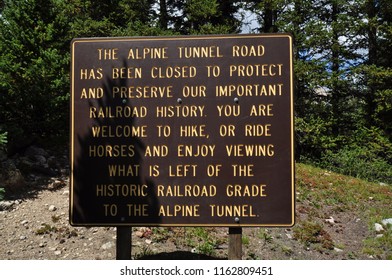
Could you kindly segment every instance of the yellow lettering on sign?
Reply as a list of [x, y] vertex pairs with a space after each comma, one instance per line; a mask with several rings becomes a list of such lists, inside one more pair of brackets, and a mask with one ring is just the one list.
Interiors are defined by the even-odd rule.
[[213, 158], [216, 145], [187, 145], [181, 144], [177, 146], [177, 156], [180, 157], [200, 157], [198, 156], [204, 157], [211, 156]]
[[236, 76], [237, 77], [249, 77], [256, 76], [254, 77], [263, 76], [261, 77], [268, 76], [272, 77], [275, 76], [281, 76], [282, 72], [283, 64], [253, 64], [255, 65], [249, 64], [251, 65], [230, 65], [229, 69], [230, 77]]
[[272, 144], [238, 144], [234, 145], [227, 145], [225, 146], [227, 155], [229, 156], [240, 157], [261, 156], [266, 156], [270, 157], [274, 156], [274, 145]]
[[243, 177], [252, 177], [254, 176], [253, 169], [254, 165], [253, 164], [245, 165], [232, 164], [233, 174], [234, 177], [238, 177], [236, 176]]
[[167, 51], [168, 47], [161, 47], [157, 48], [153, 47], [155, 48], [130, 48], [128, 54], [128, 59], [138, 60], [143, 59], [164, 59], [168, 58]]
[[206, 97], [206, 86], [202, 85], [198, 86], [184, 86], [182, 92], [183, 97]]
[[134, 145], [89, 145], [89, 157], [112, 157], [116, 158], [117, 157], [133, 157], [135, 154], [135, 149]]
[[179, 58], [218, 58], [223, 57], [223, 56], [220, 51], [220, 47], [218, 46], [206, 46], [200, 47], [202, 46], [197, 46], [195, 47], [178, 47], [178, 52]]
[[129, 165], [121, 164], [109, 164], [108, 167], [108, 172], [110, 177], [117, 176], [129, 176], [134, 177], [139, 176], [139, 171], [140, 165], [136, 165], [128, 164]]
[[198, 205], [172, 205], [174, 206], [168, 205], [161, 205], [159, 208], [158, 216], [174, 217], [178, 216], [187, 217], [185, 216], [194, 217], [198, 217], [200, 216], [199, 211], [199, 207], [200, 205], [196, 204]]
[[256, 217], [253, 210], [253, 206], [245, 204], [246, 205], [209, 205], [210, 209], [211, 216], [213, 217], [217, 216], [218, 217]]
[[206, 125], [202, 124], [204, 125], [181, 125], [180, 128], [180, 137], [206, 137], [205, 131]]
[[95, 80], [95, 79], [99, 80], [103, 78], [103, 70], [102, 68], [99, 68], [95, 69], [80, 69], [80, 79], [83, 80]]
[[146, 131], [147, 127], [146, 125], [142, 126], [131, 126], [127, 125], [123, 126], [121, 125], [113, 126], [107, 125], [103, 125], [101, 126], [92, 126], [91, 129], [93, 137], [98, 138], [98, 137], [105, 138], [113, 138], [118, 137], [116, 138], [125, 137], [138, 137], [143, 138], [147, 137], [147, 133]]
[[216, 106], [218, 110], [218, 115], [219, 117], [223, 116], [228, 117], [233, 116], [237, 117], [239, 116], [241, 112], [240, 107], [239, 105], [218, 105]]
[[229, 197], [266, 197], [265, 190], [266, 185], [265, 184], [255, 185], [257, 184], [250, 185], [228, 184], [226, 187], [226, 195]]
[[239, 97], [248, 96], [256, 96], [254, 97], [261, 96], [281, 96], [282, 94], [283, 84], [271, 84], [267, 85], [259, 84], [253, 84], [251, 85], [217, 85], [215, 88], [215, 94], [217, 97], [228, 96], [228, 97], [233, 96]]
[[173, 165], [175, 166], [169, 165], [169, 177], [185, 177], [190, 176], [195, 177], [196, 175], [196, 173], [197, 165], [183, 164], [185, 165]]
[[142, 184], [144, 185], [136, 184], [97, 184], [96, 187], [96, 196], [99, 197], [146, 197], [148, 194], [147, 190], [149, 186]]
[[103, 92], [104, 94], [103, 88], [99, 87], [97, 88], [83, 88], [81, 94], [80, 98], [83, 99], [96, 99], [94, 98], [98, 99], [103, 97]]
[[246, 124], [245, 127], [245, 136], [258, 136], [256, 137], [264, 136], [268, 137], [271, 136], [271, 131], [270, 133], [271, 125], [272, 124]]
[[145, 151], [145, 156], [148, 157], [166, 157], [168, 154], [168, 150], [169, 152], [168, 146], [164, 145], [155, 145], [151, 146], [147, 145]]
[[183, 186], [181, 185], [158, 185], [157, 188], [157, 196], [162, 197], [212, 197], [216, 195], [217, 191], [217, 189], [215, 185], [188, 185], [188, 184]]
[[273, 116], [272, 110], [273, 104], [266, 104], [268, 105], [262, 104], [258, 104], [260, 105], [252, 105], [251, 109], [250, 116]]
[[259, 45], [255, 46], [253, 45], [249, 46], [245, 45], [238, 46], [240, 45], [236, 45], [232, 46], [232, 56], [235, 57], [260, 57], [264, 55], [265, 53], [265, 48], [263, 45]]
[[122, 67], [120, 68], [113, 68], [112, 71], [112, 79], [138, 79], [142, 78], [142, 68], [138, 67], [131, 67], [125, 68], [127, 67]]
[[137, 216], [141, 216], [146, 217], [144, 216], [149, 216], [148, 213], [148, 209], [149, 205], [147, 204], [127, 204], [128, 210], [128, 216], [133, 217]]
[[118, 58], [118, 48], [109, 49], [111, 48], [107, 49], [98, 49], [98, 59], [101, 60], [117, 60]]
[[133, 117], [143, 118], [147, 116], [147, 107], [143, 106], [137, 107], [127, 106], [105, 107], [97, 107], [91, 106], [89, 109], [89, 118], [135, 118]]
[[203, 117], [207, 116], [204, 113], [205, 106], [188, 105], [184, 105], [182, 106], [179, 105], [175, 106], [157, 106], [156, 109], [156, 118], [165, 117]]
[[150, 73], [152, 78], [166, 79], [167, 78], [193, 78], [197, 75], [197, 71], [196, 67], [192, 66], [168, 66], [166, 67], [152, 67]]
[[152, 98], [171, 98], [173, 97], [172, 92], [172, 86], [159, 87], [157, 86], [130, 86], [128, 87], [124, 86], [118, 87], [116, 86], [112, 88], [112, 97], [115, 98], [125, 98], [134, 99], [145, 98], [143, 99]]

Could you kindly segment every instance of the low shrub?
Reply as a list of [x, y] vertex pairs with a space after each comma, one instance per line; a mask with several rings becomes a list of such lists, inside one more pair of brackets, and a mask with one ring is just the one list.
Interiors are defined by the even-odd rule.
[[353, 147], [347, 146], [336, 152], [329, 151], [325, 153], [321, 161], [321, 167], [343, 174], [374, 182], [380, 182], [392, 184], [392, 165], [385, 159], [372, 152], [366, 147]]

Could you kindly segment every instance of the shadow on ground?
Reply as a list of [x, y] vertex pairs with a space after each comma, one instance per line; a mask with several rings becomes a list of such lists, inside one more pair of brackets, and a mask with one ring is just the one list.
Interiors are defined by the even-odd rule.
[[140, 260], [225, 260], [224, 258], [220, 258], [211, 256], [183, 251], [175, 251], [177, 252], [163, 253], [162, 253], [147, 255], [146, 255], [136, 259]]

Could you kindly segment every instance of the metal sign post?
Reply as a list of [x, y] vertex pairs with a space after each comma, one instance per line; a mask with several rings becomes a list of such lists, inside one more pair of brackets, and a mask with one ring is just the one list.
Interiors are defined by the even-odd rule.
[[131, 236], [132, 232], [132, 227], [126, 226], [118, 226], [117, 229], [116, 250], [116, 259], [119, 260], [129, 260], [131, 259], [132, 251], [132, 240]]

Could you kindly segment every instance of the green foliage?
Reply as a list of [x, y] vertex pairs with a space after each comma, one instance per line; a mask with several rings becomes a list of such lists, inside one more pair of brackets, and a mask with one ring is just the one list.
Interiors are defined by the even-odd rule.
[[5, 189], [4, 188], [0, 188], [0, 201], [2, 201], [4, 199], [5, 195]]
[[[69, 44], [73, 37], [150, 36], [192, 34], [216, 34], [237, 33], [247, 19], [244, 12], [250, 12], [257, 23], [252, 29], [258, 32], [287, 32], [292, 34], [294, 40], [295, 98], [297, 154], [301, 160], [306, 160], [328, 168], [370, 180], [386, 181], [390, 178], [392, 129], [392, 30], [392, 6], [388, 0], [377, 1], [363, 0], [348, 1], [338, 0], [293, 0], [243, 1], [189, 0], [185, 1], [127, 0], [106, 1], [102, 0], [6, 0], [1, 2], [0, 35], [0, 128], [7, 132], [8, 146], [36, 139], [67, 136], [69, 113]], [[4, 146], [4, 134], [0, 134], [0, 146]]]
[[[36, 229], [34, 233], [37, 235], [54, 235], [56, 239], [68, 238], [75, 237], [78, 235], [75, 229], [70, 229], [70, 228], [66, 226], [60, 226], [62, 227], [55, 226], [45, 223], [44, 223], [39, 227], [41, 228]], [[58, 222], [57, 218], [55, 222]]]
[[[7, 142], [7, 132], [4, 132], [0, 133], [0, 152], [6, 149]], [[5, 195], [5, 189], [0, 187], [0, 201], [2, 201], [4, 199]]]
[[201, 227], [195, 227], [187, 229], [186, 230], [186, 242], [188, 246], [189, 246], [195, 247], [197, 253], [202, 254], [208, 255], [212, 255], [214, 254], [214, 250], [219, 242], [209, 233], [208, 229]]
[[242, 236], [241, 239], [242, 244], [246, 246], [250, 245], [250, 238], [247, 236]]
[[174, 10], [181, 10], [181, 15], [179, 16], [174, 13], [171, 17], [174, 22], [174, 31], [178, 32], [181, 34], [191, 34], [195, 35], [206, 34], [223, 34], [237, 32], [239, 27], [239, 22], [234, 16], [234, 14], [238, 8], [234, 7], [233, 1], [199, 0], [187, 0], [189, 1], [177, 2], [175, 1], [173, 6]]
[[392, 89], [385, 89], [377, 92], [375, 98], [375, 100], [376, 106], [374, 114], [375, 113], [374, 117], [377, 123], [382, 128], [386, 131], [392, 131]]
[[53, 232], [57, 232], [58, 229], [57, 228], [46, 223], [44, 223], [40, 228], [35, 231], [36, 234], [39, 235], [49, 234]]
[[238, 8], [233, 1], [207, 1], [203, 0], [179, 1], [160, 1], [160, 11], [155, 8], [157, 1], [151, 0], [84, 1], [80, 0], [7, 0], [2, 2], [0, 22], [0, 50], [2, 54], [0, 58], [0, 124], [9, 134], [9, 142], [16, 146], [24, 146], [34, 139], [42, 139], [67, 135], [68, 131], [69, 107], [69, 65], [70, 61], [69, 48], [70, 41], [76, 37], [142, 36], [151, 36], [181, 34], [209, 34], [237, 32], [240, 21], [233, 17]]
[[268, 229], [264, 229], [262, 227], [259, 231], [257, 236], [262, 240], [264, 245], [266, 245], [268, 243], [272, 243], [273, 239], [273, 238], [269, 232]]
[[193, 23], [194, 24], [203, 23], [210, 20], [213, 16], [217, 14], [218, 9], [218, 5], [217, 1], [213, 0], [214, 1], [202, 0], [190, 0], [185, 2], [185, 10], [189, 21]]
[[363, 128], [357, 131], [352, 137], [352, 142], [335, 152], [328, 150], [322, 158], [321, 165], [325, 168], [338, 172], [370, 181], [374, 181], [388, 183], [392, 184], [392, 144], [380, 131], [380, 130], [373, 127], [369, 129]]
[[153, 250], [147, 245], [145, 244], [141, 247], [139, 252], [135, 253], [134, 258], [135, 259], [139, 259], [148, 258], [149, 256], [153, 256], [154, 254]]
[[296, 139], [298, 147], [297, 152], [302, 160], [309, 158], [312, 159], [318, 158], [327, 150], [331, 150], [335, 149], [338, 145], [340, 139], [333, 137], [331, 132], [332, 128], [331, 121], [317, 117], [299, 118], [299, 117], [295, 119], [296, 129]]
[[306, 221], [293, 228], [294, 234], [294, 238], [302, 242], [308, 246], [315, 243], [321, 244], [322, 248], [329, 249], [333, 249], [334, 245], [331, 237], [323, 228], [320, 224], [310, 221]]
[[0, 134], [0, 150], [5, 148], [8, 142], [7, 137], [8, 132], [7, 134], [7, 132], [3, 132], [1, 133]]
[[385, 256], [385, 260], [392, 260], [392, 248], [390, 248], [390, 244], [392, 244], [392, 230], [391, 228], [387, 228], [385, 232], [383, 232], [382, 236], [378, 237], [370, 237], [365, 240], [364, 241], [364, 248], [362, 249], [363, 253], [364, 253], [368, 255], [375, 256], [378, 258], [383, 258], [380, 256]]
[[[392, 8], [388, 1], [376, 1], [358, 0], [350, 2], [339, 0], [330, 1], [318, 0], [296, 0], [290, 1], [291, 5], [279, 5], [279, 1], [265, 1], [259, 6], [262, 24], [271, 10], [275, 12], [275, 25], [279, 31], [285, 31], [293, 34], [295, 44], [294, 48], [296, 81], [295, 80], [296, 95], [295, 99], [297, 152], [298, 158], [341, 172], [370, 180], [389, 181], [391, 165], [390, 155], [391, 151], [392, 114], [391, 95], [392, 77], [390, 53], [392, 34]], [[376, 133], [382, 136], [383, 153], [372, 147], [380, 144], [380, 138], [374, 136], [373, 127], [381, 130]]]
[[154, 242], [163, 242], [169, 239], [171, 235], [171, 233], [167, 227], [153, 227], [152, 230], [152, 238]]
[[[332, 172], [325, 172], [327, 170], [303, 164], [296, 164], [296, 177], [297, 193], [299, 201], [298, 210], [301, 214], [306, 214], [306, 218], [302, 215], [298, 216], [297, 224], [293, 227], [294, 237], [308, 245], [315, 246], [322, 246], [322, 240], [326, 238], [327, 244], [331, 244], [327, 235], [322, 234], [323, 229], [329, 232], [335, 227], [326, 227], [324, 223], [325, 218], [329, 215], [335, 215], [339, 216], [338, 213], [359, 218], [369, 229], [361, 248], [354, 252], [347, 252], [347, 256], [354, 259], [358, 258], [357, 254], [361, 252], [378, 259], [389, 259], [392, 255], [392, 227], [384, 227], [383, 237], [377, 237], [374, 228], [374, 224], [392, 216], [392, 185], [373, 183]], [[336, 240], [332, 240], [334, 247], [341, 248], [345, 245]], [[312, 207], [317, 204], [321, 205], [320, 208]]]
[[[24, 146], [35, 139], [43, 139], [68, 135], [69, 105], [69, 65], [70, 61], [69, 44], [73, 37], [96, 36], [126, 35], [128, 26], [138, 26], [138, 30], [144, 30], [143, 26], [133, 24], [137, 22], [147, 22], [149, 18], [152, 1], [121, 0], [111, 6], [107, 1], [33, 0], [16, 0], [14, 1], [4, 1], [4, 6], [1, 11], [0, 24], [0, 50], [2, 54], [0, 58], [0, 124], [9, 134], [9, 143], [14, 146]], [[153, 35], [151, 31], [143, 34], [127, 34], [130, 35]]]
[[5, 121], [4, 126], [9, 133], [9, 139], [14, 140], [19, 133], [21, 138], [35, 136], [56, 135], [65, 133], [68, 116], [68, 82], [69, 78], [68, 67], [69, 56], [65, 52], [62, 32], [64, 27], [56, 15], [54, 1], [30, 1], [5, 1], [5, 5], [0, 22], [0, 37], [2, 42], [0, 49], [2, 56], [0, 60], [0, 119]]
[[369, 156], [369, 154], [365, 147], [358, 147], [354, 148], [346, 147], [335, 153], [328, 151], [322, 160], [322, 166], [331, 170], [370, 181], [377, 181], [381, 182], [392, 183], [392, 169], [390, 164], [382, 158]]

